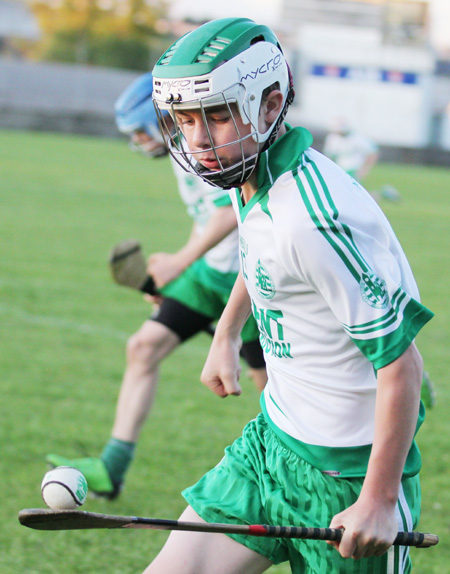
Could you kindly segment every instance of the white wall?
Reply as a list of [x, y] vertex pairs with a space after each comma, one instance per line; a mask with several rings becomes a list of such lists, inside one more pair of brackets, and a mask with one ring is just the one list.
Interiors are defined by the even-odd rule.
[[338, 116], [346, 118], [355, 128], [372, 137], [380, 144], [411, 147], [422, 147], [428, 145], [430, 136], [430, 121], [432, 114], [432, 99], [434, 58], [432, 52], [425, 48], [383, 45], [380, 33], [373, 29], [360, 29], [322, 25], [305, 25], [300, 29], [297, 40], [297, 48], [300, 57], [295, 75], [297, 87], [297, 102], [293, 111], [297, 120], [306, 125], [319, 129], [327, 130], [332, 119]]

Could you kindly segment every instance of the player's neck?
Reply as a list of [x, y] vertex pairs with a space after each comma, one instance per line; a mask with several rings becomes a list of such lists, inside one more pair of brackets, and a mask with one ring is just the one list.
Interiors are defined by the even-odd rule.
[[[242, 202], [245, 205], [255, 195], [258, 190], [256, 169], [252, 174], [248, 181], [246, 181], [240, 189], [240, 194]], [[275, 141], [279, 139], [283, 135], [286, 133], [286, 129], [285, 124], [282, 124], [277, 134]]]
[[243, 205], [247, 204], [250, 200], [256, 193], [258, 189], [257, 184], [257, 178], [256, 173], [253, 173], [249, 179], [244, 183], [240, 189], [240, 194]]

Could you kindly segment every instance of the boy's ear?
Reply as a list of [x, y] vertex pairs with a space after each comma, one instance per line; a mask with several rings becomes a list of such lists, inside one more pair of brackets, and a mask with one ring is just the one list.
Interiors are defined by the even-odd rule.
[[283, 103], [283, 96], [280, 90], [272, 90], [268, 95], [262, 102], [260, 114], [261, 114], [262, 118], [268, 126], [272, 125], [278, 116], [282, 109]]

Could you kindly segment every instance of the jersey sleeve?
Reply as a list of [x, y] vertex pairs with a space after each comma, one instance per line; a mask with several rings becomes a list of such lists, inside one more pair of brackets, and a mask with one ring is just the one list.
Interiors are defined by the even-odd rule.
[[223, 207], [231, 205], [231, 200], [229, 192], [221, 189], [217, 191], [211, 190], [211, 193], [213, 193], [213, 201], [216, 207]]
[[286, 234], [285, 260], [292, 273], [297, 273], [298, 278], [321, 295], [339, 323], [367, 359], [378, 369], [392, 362], [406, 350], [424, 324], [432, 318], [433, 313], [420, 303], [419, 293], [406, 257], [386, 218], [378, 208], [368, 209], [364, 203], [350, 208], [350, 216], [343, 215], [328, 193], [311, 182], [310, 186], [299, 184], [304, 203], [304, 212], [301, 224], [294, 222]]

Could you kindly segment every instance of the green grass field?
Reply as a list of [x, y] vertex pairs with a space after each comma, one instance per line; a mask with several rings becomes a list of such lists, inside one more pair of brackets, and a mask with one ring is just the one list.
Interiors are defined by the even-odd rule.
[[[141, 240], [146, 252], [177, 249], [188, 236], [190, 223], [179, 200], [168, 160], [150, 161], [129, 152], [125, 141], [0, 131], [0, 222], [0, 277], [1, 453], [0, 462], [2, 519], [0, 523], [0, 573], [35, 574], [107, 572], [125, 574], [140, 573], [160, 548], [168, 533], [147, 531], [37, 532], [18, 525], [17, 514], [21, 508], [42, 507], [39, 485], [46, 470], [44, 458], [48, 451], [77, 456], [97, 455], [109, 435], [124, 364], [125, 341], [151, 312], [140, 296], [111, 282], [106, 262], [110, 247], [119, 240], [133, 237]], [[382, 204], [407, 252], [421, 290], [423, 302], [437, 314], [418, 337], [418, 343], [438, 392], [437, 406], [430, 412], [418, 437], [424, 460], [422, 475], [423, 511], [419, 529], [439, 534], [442, 542], [436, 548], [412, 551], [416, 574], [445, 574], [450, 563], [449, 474], [448, 357], [450, 312], [446, 302], [449, 286], [450, 169], [381, 165], [372, 173], [369, 188], [390, 182], [402, 192], [402, 202]], [[204, 334], [178, 349], [164, 364], [156, 405], [146, 425], [122, 496], [114, 503], [89, 498], [83, 509], [100, 512], [176, 519], [185, 505], [179, 492], [221, 459], [223, 448], [239, 435], [244, 424], [258, 412], [258, 395], [246, 378], [242, 397], [220, 400], [198, 382], [210, 341]], [[288, 574], [286, 565], [272, 568], [273, 574]]]

